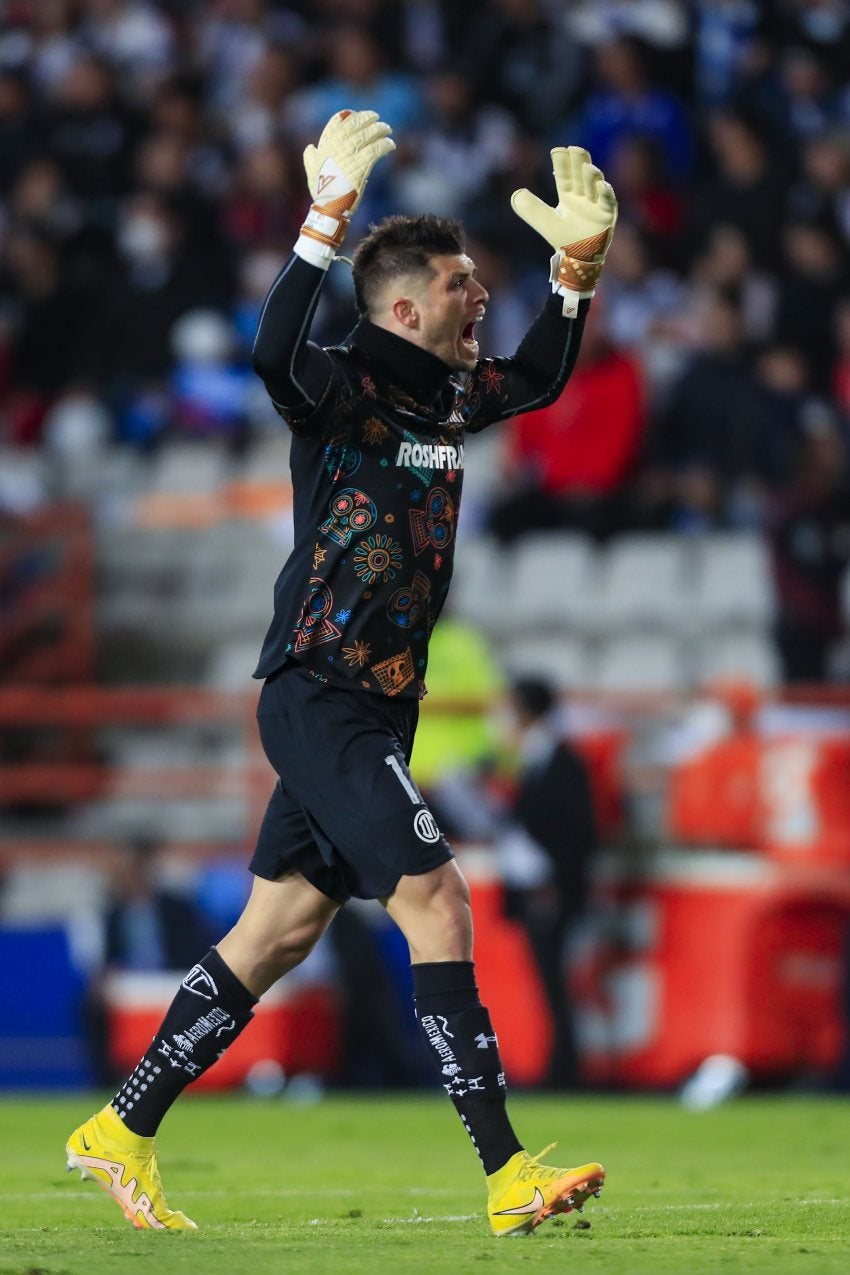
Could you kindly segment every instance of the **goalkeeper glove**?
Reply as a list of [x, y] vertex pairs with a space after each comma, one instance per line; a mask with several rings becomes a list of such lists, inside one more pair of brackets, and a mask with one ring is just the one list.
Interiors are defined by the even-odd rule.
[[551, 152], [558, 203], [553, 209], [525, 188], [514, 192], [511, 199], [512, 209], [557, 250], [551, 261], [551, 279], [553, 291], [564, 297], [563, 312], [566, 317], [576, 317], [579, 299], [593, 296], [615, 228], [617, 217], [617, 202], [612, 188], [584, 149], [573, 146], [555, 148]]
[[325, 126], [317, 145], [309, 145], [304, 152], [304, 165], [313, 202], [295, 247], [295, 252], [304, 259], [324, 269], [328, 268], [343, 240], [352, 214], [360, 202], [373, 166], [381, 158], [396, 148], [389, 136], [390, 126], [380, 120], [375, 112], [343, 110], [334, 115]]

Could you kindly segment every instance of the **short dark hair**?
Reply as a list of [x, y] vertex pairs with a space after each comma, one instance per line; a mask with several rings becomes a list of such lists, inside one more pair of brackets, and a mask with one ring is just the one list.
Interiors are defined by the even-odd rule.
[[461, 222], [429, 214], [415, 216], [393, 215], [369, 227], [369, 233], [358, 244], [353, 261], [353, 279], [357, 309], [363, 315], [367, 315], [374, 304], [378, 291], [390, 280], [416, 272], [433, 273], [429, 258], [438, 255], [456, 255], [465, 252], [465, 236]]
[[549, 713], [557, 701], [557, 694], [551, 683], [541, 677], [527, 676], [515, 678], [510, 688], [512, 697], [519, 708], [528, 718], [535, 720]]

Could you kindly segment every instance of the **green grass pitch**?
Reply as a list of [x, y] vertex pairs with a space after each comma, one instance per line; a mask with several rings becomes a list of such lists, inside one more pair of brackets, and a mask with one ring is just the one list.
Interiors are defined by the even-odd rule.
[[89, 1094], [70, 1099], [7, 1098], [0, 1103], [0, 1275], [148, 1275], [230, 1275], [234, 1272], [324, 1275], [474, 1274], [532, 1270], [626, 1275], [770, 1272], [774, 1275], [845, 1273], [850, 1269], [850, 1104], [827, 1098], [748, 1098], [703, 1114], [686, 1113], [671, 1100], [638, 1098], [557, 1098], [514, 1095], [511, 1107], [518, 1132], [532, 1152], [558, 1137], [560, 1148], [547, 1162], [565, 1164], [599, 1158], [609, 1171], [607, 1189], [584, 1212], [590, 1229], [576, 1229], [576, 1213], [545, 1224], [533, 1237], [500, 1241], [490, 1238], [483, 1210], [483, 1185], [476, 1157], [449, 1105], [436, 1096], [372, 1098], [333, 1096], [313, 1106], [297, 1106], [284, 1100], [187, 1096], [173, 1110], [159, 1135], [160, 1165], [169, 1201], [198, 1221], [198, 1232], [175, 1234], [135, 1232], [101, 1189], [63, 1171], [65, 1136], [101, 1101]]

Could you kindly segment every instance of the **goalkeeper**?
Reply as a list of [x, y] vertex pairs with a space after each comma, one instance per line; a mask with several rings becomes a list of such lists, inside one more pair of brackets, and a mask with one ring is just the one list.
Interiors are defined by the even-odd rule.
[[479, 358], [476, 328], [489, 297], [465, 248], [461, 225], [432, 216], [391, 217], [372, 228], [354, 252], [353, 277], [360, 320], [343, 345], [325, 350], [309, 342], [308, 333], [328, 268], [338, 253], [373, 166], [394, 149], [389, 128], [372, 112], [339, 112], [304, 159], [313, 202], [290, 259], [271, 289], [260, 320], [253, 364], [290, 431], [296, 544], [274, 587], [274, 613], [255, 675], [264, 680], [257, 714], [263, 746], [278, 776], [251, 861], [253, 893], [235, 927], [187, 973], [147, 1053], [111, 1103], [70, 1135], [67, 1162], [106, 1187], [136, 1227], [182, 1230], [195, 1224], [166, 1204], [157, 1168], [153, 1137], [166, 1111], [186, 1086], [210, 1067], [250, 1021], [257, 998], [308, 954], [348, 898], [379, 899], [409, 941], [417, 1019], [436, 1072], [478, 1152], [486, 1176], [490, 1227], [497, 1236], [529, 1232], [550, 1215], [580, 1207], [604, 1182], [604, 1170], [595, 1161], [569, 1169], [546, 1166], [523, 1149], [509, 1121], [496, 1034], [476, 988], [468, 887], [408, 767], [420, 698], [424, 695], [428, 639], [449, 589], [463, 475], [465, 434], [552, 402], [562, 391], [576, 360], [586, 311], [601, 272], [616, 220], [616, 198], [584, 150], [573, 147], [552, 150], [557, 205], [551, 207], [524, 189], [513, 194], [512, 207], [549, 245], [551, 294], [512, 358]]

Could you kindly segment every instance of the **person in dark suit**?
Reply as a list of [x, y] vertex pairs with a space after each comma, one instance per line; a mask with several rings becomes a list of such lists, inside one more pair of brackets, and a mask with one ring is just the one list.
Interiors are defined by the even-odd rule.
[[110, 896], [105, 918], [104, 962], [107, 967], [141, 971], [183, 969], [209, 938], [209, 926], [194, 903], [180, 894], [162, 887], [155, 877], [156, 845], [140, 838], [123, 848], [114, 866], [110, 884]]
[[96, 1083], [106, 1088], [120, 1078], [111, 1061], [105, 987], [107, 975], [116, 970], [140, 972], [184, 969], [191, 956], [210, 941], [210, 926], [203, 913], [191, 900], [176, 892], [163, 887], [157, 880], [155, 871], [158, 845], [146, 837], [139, 837], [118, 848], [111, 863], [107, 899], [102, 918], [101, 963], [90, 979], [83, 1008], [84, 1021], [89, 1043], [91, 1070]]
[[563, 967], [564, 948], [570, 931], [586, 908], [589, 884], [589, 867], [598, 841], [589, 777], [582, 759], [561, 736], [555, 718], [556, 694], [544, 679], [527, 677], [513, 682], [508, 701], [518, 764], [515, 792], [497, 841], [505, 889], [505, 913], [523, 927], [547, 998], [553, 1025], [553, 1043], [545, 1081], [547, 1087], [561, 1089], [576, 1087], [580, 1079], [572, 1013]]

